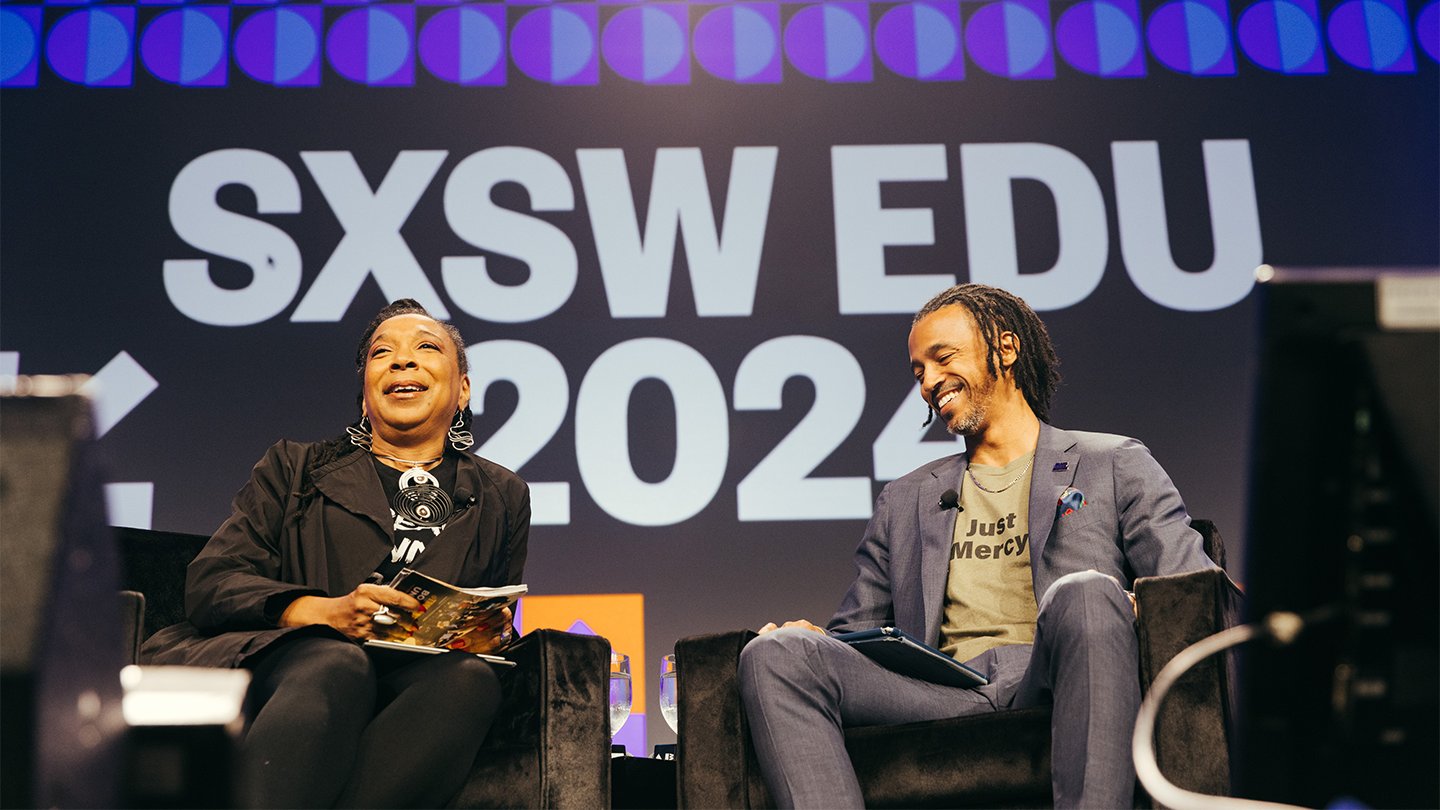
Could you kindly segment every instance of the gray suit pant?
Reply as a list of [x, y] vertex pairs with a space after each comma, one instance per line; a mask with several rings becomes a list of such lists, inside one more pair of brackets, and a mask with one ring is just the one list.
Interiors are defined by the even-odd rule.
[[740, 669], [742, 696], [763, 777], [780, 808], [863, 808], [862, 793], [844, 745], [843, 727], [906, 723], [1052, 704], [1052, 781], [1056, 808], [1131, 808], [1135, 778], [1129, 746], [1141, 698], [1138, 677], [1138, 649], [1131, 601], [1115, 581], [1096, 572], [1081, 572], [1058, 579], [1039, 602], [1035, 644], [994, 647], [966, 663], [991, 680], [986, 686], [970, 689], [941, 686], [903, 676], [882, 667], [844, 643], [809, 630], [785, 627], [758, 637], [741, 652]]

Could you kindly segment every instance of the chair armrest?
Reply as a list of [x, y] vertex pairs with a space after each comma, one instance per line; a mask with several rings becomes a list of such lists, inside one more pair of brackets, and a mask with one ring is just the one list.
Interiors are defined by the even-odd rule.
[[678, 702], [677, 763], [679, 808], [745, 808], [773, 806], [756, 761], [741, 700], [738, 673], [739, 652], [758, 634], [747, 630], [681, 638], [675, 645]]
[[[738, 666], [740, 651], [756, 634], [748, 630], [682, 638], [675, 646], [678, 687], [678, 801], [680, 808], [753, 808], [774, 806], [756, 762], [740, 697]], [[1166, 776], [1182, 787], [1204, 793], [1229, 793], [1229, 679], [1223, 661], [1209, 660], [1190, 672], [1173, 688], [1157, 723], [1157, 757]], [[1233, 588], [1222, 570], [1212, 569], [1171, 576], [1136, 580], [1142, 688], [1147, 690], [1157, 672], [1183, 648], [1224, 628]]]
[[609, 808], [611, 788], [609, 717], [609, 642], [604, 638], [572, 634], [554, 630], [537, 630], [525, 635], [502, 654], [517, 666], [499, 669], [502, 682], [502, 703], [461, 792], [450, 803], [454, 807]]
[[[1158, 764], [1167, 778], [1181, 788], [1211, 795], [1229, 795], [1230, 787], [1231, 690], [1227, 657], [1213, 655], [1187, 672], [1170, 690], [1156, 720], [1155, 746]], [[1182, 574], [1138, 579], [1135, 585], [1142, 690], [1147, 692], [1160, 670], [1183, 649], [1226, 628], [1234, 591], [1223, 569], [1209, 569]]]
[[137, 591], [123, 590], [118, 592], [121, 609], [121, 644], [124, 654], [124, 664], [129, 665], [138, 663], [140, 647], [144, 639], [144, 620], [146, 608], [146, 599], [144, 594]]

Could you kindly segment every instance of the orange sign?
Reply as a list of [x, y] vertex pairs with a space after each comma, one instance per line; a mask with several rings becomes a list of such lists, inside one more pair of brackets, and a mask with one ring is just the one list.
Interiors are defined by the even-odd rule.
[[614, 594], [527, 596], [520, 600], [520, 622], [523, 633], [539, 629], [554, 629], [572, 632], [590, 633], [609, 639], [613, 651], [629, 655], [633, 689], [632, 713], [646, 713], [647, 675], [651, 667], [645, 655], [643, 594], [632, 594]]

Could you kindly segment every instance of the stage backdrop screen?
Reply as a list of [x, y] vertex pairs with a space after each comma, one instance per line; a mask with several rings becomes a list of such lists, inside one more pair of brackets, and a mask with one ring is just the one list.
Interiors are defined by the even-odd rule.
[[208, 535], [270, 443], [336, 437], [356, 416], [355, 341], [378, 308], [406, 296], [456, 324], [469, 344], [479, 453], [519, 472], [532, 486], [534, 523], [526, 578], [537, 596], [641, 594], [625, 604], [649, 674], [678, 637], [801, 617], [824, 622], [852, 577], [851, 555], [884, 483], [964, 445], [926, 421], [905, 352], [912, 313], [936, 292], [968, 279], [1021, 294], [1045, 319], [1063, 364], [1053, 424], [1141, 438], [1175, 480], [1193, 515], [1214, 519], [1232, 545], [1233, 573], [1244, 579], [1244, 508], [1255, 353], [1256, 267], [1440, 264], [1437, 0], [913, 0], [909, 2], [353, 2], [0, 2], [0, 374], [93, 373], [115, 522]]

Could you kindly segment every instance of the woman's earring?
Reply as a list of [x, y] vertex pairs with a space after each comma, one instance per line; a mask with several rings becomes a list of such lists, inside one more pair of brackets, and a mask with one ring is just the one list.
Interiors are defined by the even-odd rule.
[[447, 433], [447, 438], [452, 446], [459, 452], [465, 452], [475, 444], [473, 435], [465, 426], [463, 414], [463, 409], [457, 408], [455, 418]]
[[367, 416], [362, 415], [361, 419], [355, 424], [346, 427], [346, 431], [349, 435], [351, 443], [357, 447], [368, 452], [371, 448], [373, 439], [370, 423]]

